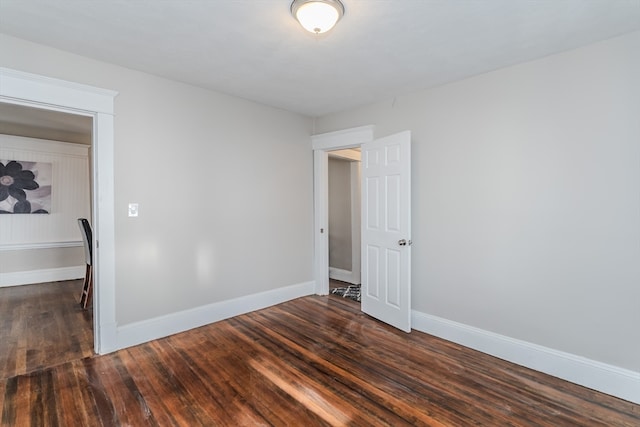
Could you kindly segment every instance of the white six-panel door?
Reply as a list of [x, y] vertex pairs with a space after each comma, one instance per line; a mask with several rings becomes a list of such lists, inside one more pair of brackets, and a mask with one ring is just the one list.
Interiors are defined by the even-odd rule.
[[411, 213], [410, 180], [411, 172], [410, 131], [404, 132], [362, 144], [362, 288], [362, 311], [380, 320], [406, 332], [410, 332], [411, 300]]

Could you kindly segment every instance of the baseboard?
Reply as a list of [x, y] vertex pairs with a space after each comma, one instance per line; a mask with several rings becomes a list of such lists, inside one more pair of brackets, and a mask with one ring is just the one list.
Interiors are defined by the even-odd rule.
[[360, 284], [355, 280], [354, 280], [352, 271], [349, 271], [342, 269], [331, 267], [329, 267], [329, 278], [332, 279], [341, 281], [353, 284]]
[[116, 337], [116, 348], [120, 349], [136, 345], [185, 331], [222, 320], [264, 308], [304, 296], [312, 295], [315, 290], [315, 281], [298, 284], [216, 303], [122, 326], [117, 328]]
[[519, 365], [563, 379], [570, 382], [596, 390], [640, 405], [640, 372], [632, 371], [582, 357], [504, 336], [491, 332], [416, 311], [412, 311], [412, 328], [448, 340]]
[[96, 352], [101, 355], [107, 354], [118, 350], [117, 343], [117, 322], [108, 322], [106, 323], [102, 323], [99, 327], [99, 335], [97, 338], [97, 345]]
[[59, 268], [45, 269], [6, 273], [0, 273], [0, 287], [5, 287], [23, 285], [69, 280], [84, 278], [86, 269], [86, 266], [63, 267]]

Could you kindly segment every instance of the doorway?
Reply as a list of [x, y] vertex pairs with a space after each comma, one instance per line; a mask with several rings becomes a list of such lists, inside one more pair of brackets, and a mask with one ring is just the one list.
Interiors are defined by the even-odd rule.
[[332, 151], [328, 152], [328, 193], [329, 201], [328, 205], [329, 265], [329, 278], [356, 285], [360, 285], [360, 268], [361, 246], [360, 231], [361, 223], [360, 152], [359, 148], [352, 148]]
[[328, 151], [328, 210], [329, 268], [329, 285], [331, 294], [360, 302], [361, 290], [361, 240], [360, 236], [361, 218], [361, 185], [360, 160], [361, 156], [359, 147], [332, 151]]
[[115, 245], [114, 230], [115, 226], [114, 213], [114, 161], [113, 157], [114, 145], [114, 100], [117, 92], [0, 67], [0, 102], [91, 117], [93, 123], [92, 136], [92, 193], [93, 197], [92, 220], [94, 227], [94, 274], [95, 280], [93, 328], [94, 332], [94, 351], [100, 355], [117, 350], [115, 308]]
[[314, 204], [315, 208], [314, 223], [315, 227], [314, 236], [316, 293], [320, 295], [327, 295], [329, 291], [329, 219], [328, 215], [329, 203], [329, 187], [328, 178], [329, 170], [328, 165], [330, 152], [340, 150], [359, 148], [363, 143], [373, 141], [374, 126], [364, 126], [362, 127], [312, 136], [312, 147], [314, 151]]
[[312, 136], [312, 144], [314, 151], [314, 185], [316, 294], [325, 295], [329, 292], [328, 197], [328, 152], [340, 148], [362, 147], [362, 196], [361, 217], [363, 222], [362, 231], [362, 280], [361, 311], [406, 332], [411, 332], [411, 131], [405, 131], [374, 140], [372, 126]]
[[[85, 310], [79, 305], [82, 283], [79, 275], [86, 261], [77, 218], [91, 218], [91, 149], [93, 122], [91, 117], [0, 102], [0, 134], [1, 138], [0, 157], [6, 161], [15, 160], [24, 167], [34, 171], [34, 180], [40, 190], [34, 192], [30, 208], [32, 212], [41, 207], [45, 215], [22, 218], [18, 215], [7, 215], [7, 222], [2, 225], [1, 252], [4, 262], [0, 263], [2, 280], [0, 294], [1, 317], [3, 324], [8, 325], [1, 341], [0, 377], [5, 378], [31, 372], [38, 369], [94, 355], [93, 309]], [[39, 165], [51, 165], [49, 175], [40, 173]], [[2, 202], [5, 209], [13, 203], [9, 197]], [[49, 205], [42, 197], [47, 194], [50, 201]]]

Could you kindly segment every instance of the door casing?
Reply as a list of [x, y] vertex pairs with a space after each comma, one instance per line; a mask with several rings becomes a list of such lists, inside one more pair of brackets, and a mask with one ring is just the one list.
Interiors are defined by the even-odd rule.
[[315, 292], [319, 295], [327, 295], [329, 291], [328, 230], [328, 152], [339, 149], [360, 147], [363, 143], [373, 141], [375, 129], [373, 125], [359, 127], [321, 134], [312, 136], [312, 146], [314, 154], [314, 259]]

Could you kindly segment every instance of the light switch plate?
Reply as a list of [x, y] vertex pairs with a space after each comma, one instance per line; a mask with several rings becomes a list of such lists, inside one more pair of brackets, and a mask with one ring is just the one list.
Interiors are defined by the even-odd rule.
[[138, 207], [138, 203], [129, 203], [128, 208], [128, 216], [131, 217], [138, 217], [138, 213], [139, 211]]

